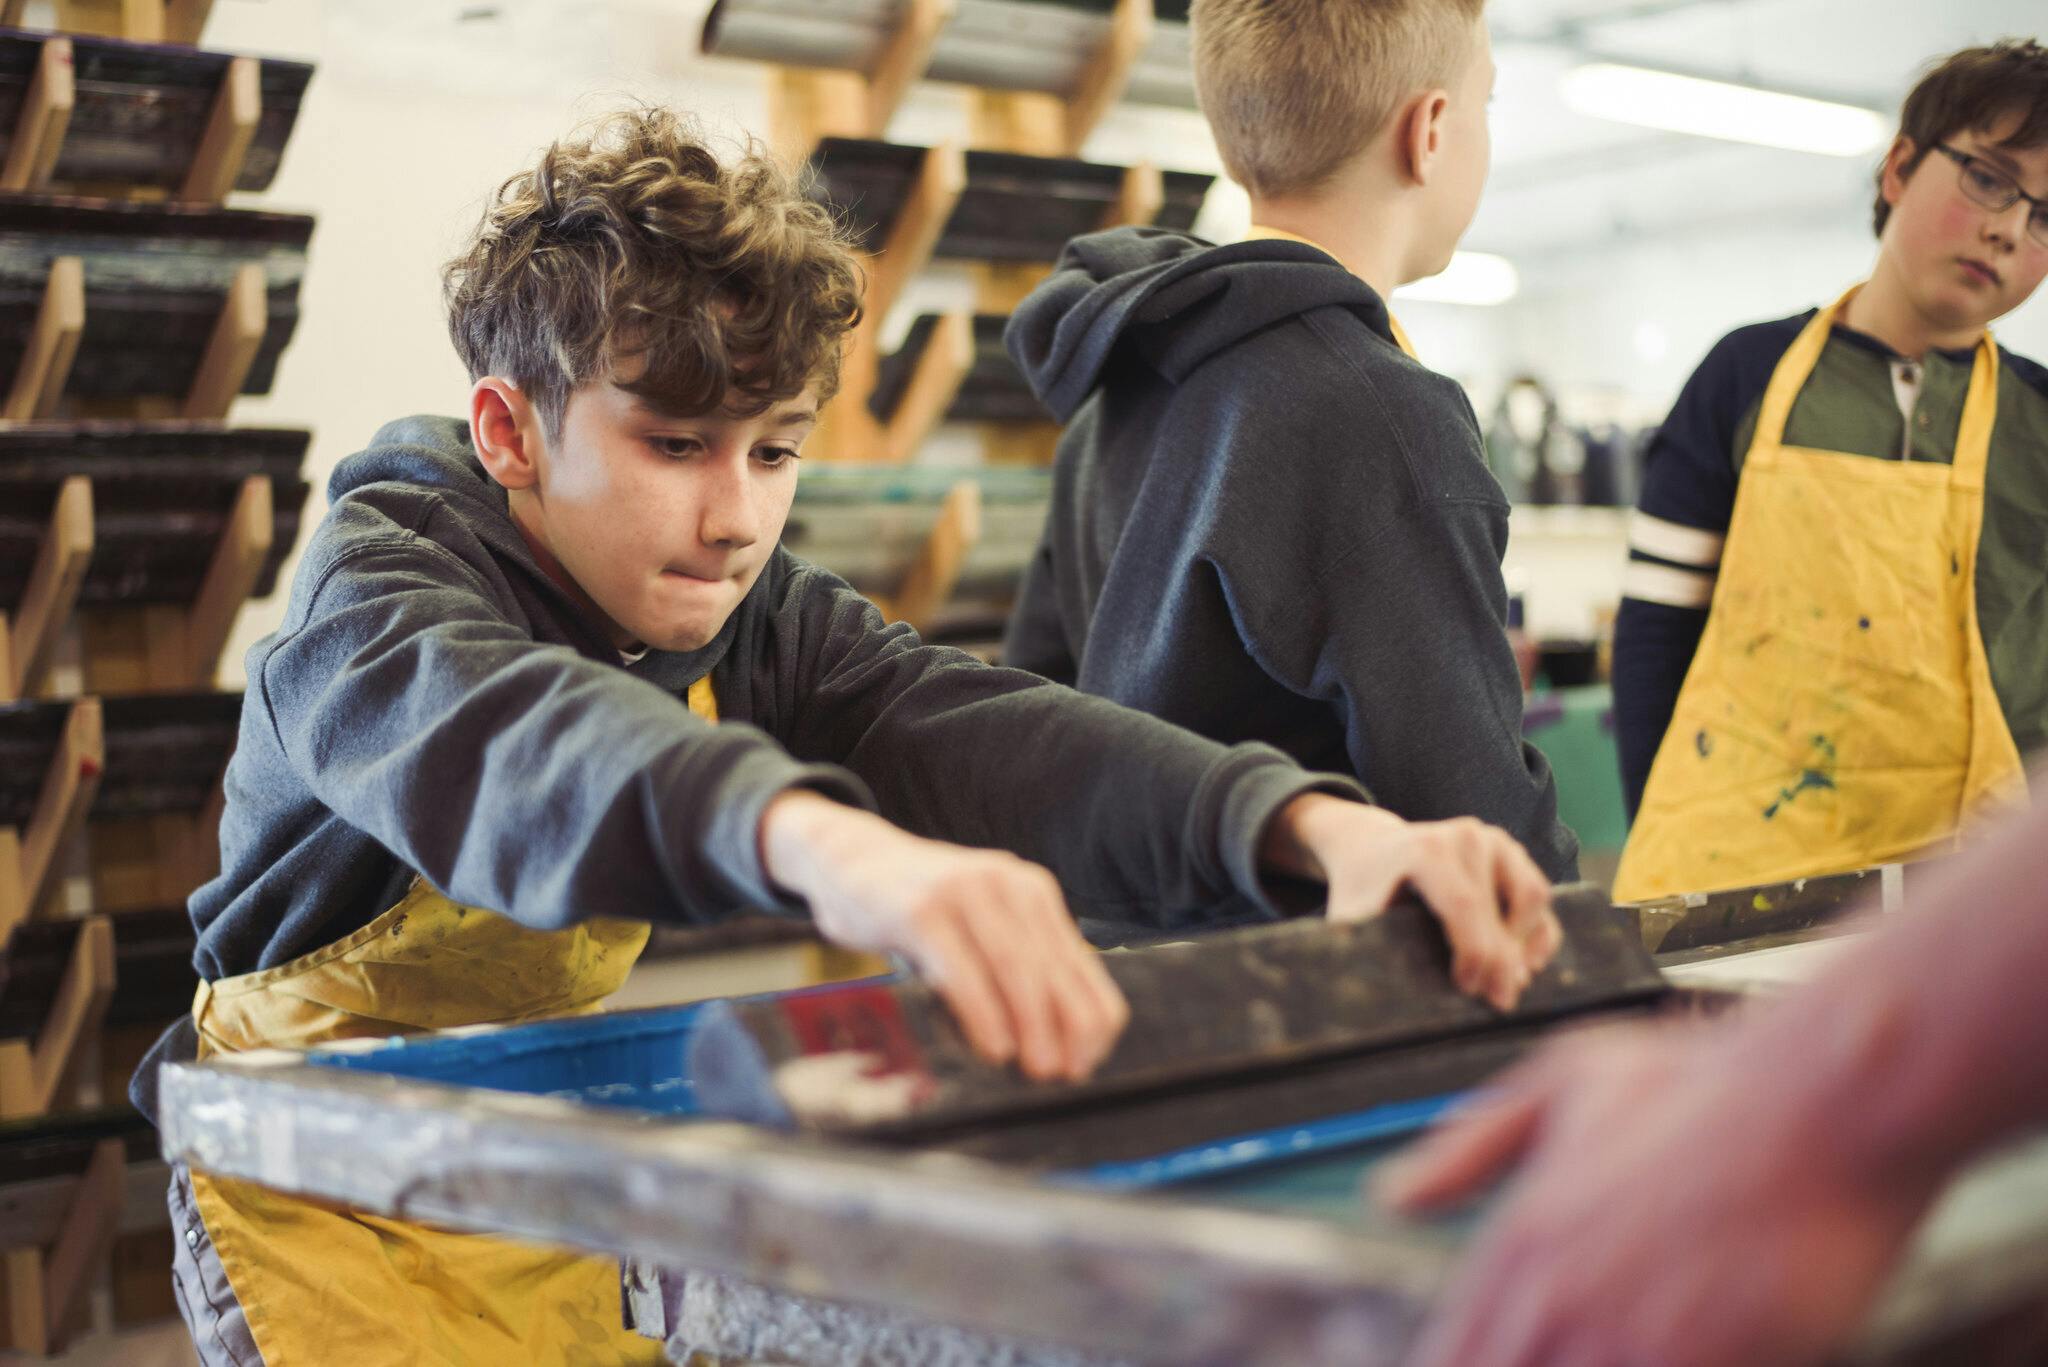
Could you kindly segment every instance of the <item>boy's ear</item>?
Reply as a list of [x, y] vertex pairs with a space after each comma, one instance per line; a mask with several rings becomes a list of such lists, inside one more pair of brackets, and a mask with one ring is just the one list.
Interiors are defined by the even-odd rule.
[[480, 461], [495, 482], [508, 490], [529, 488], [538, 481], [537, 462], [544, 449], [536, 411], [528, 398], [512, 381], [493, 375], [478, 379], [472, 388], [470, 422], [473, 443]]
[[1907, 176], [1907, 168], [1919, 151], [1912, 139], [1901, 135], [1896, 138], [1883, 163], [1880, 180], [1881, 192], [1886, 203], [1895, 207], [1904, 192]]
[[1404, 107], [1396, 119], [1394, 146], [1399, 172], [1415, 185], [1427, 184], [1436, 167], [1443, 140], [1445, 119], [1450, 101], [1449, 93], [1443, 89], [1434, 89], [1416, 97]]

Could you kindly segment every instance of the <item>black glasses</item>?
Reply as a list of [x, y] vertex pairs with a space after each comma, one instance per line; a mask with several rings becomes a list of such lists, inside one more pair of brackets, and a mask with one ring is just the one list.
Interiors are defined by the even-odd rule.
[[2029, 205], [2028, 236], [2040, 246], [2048, 247], [2048, 200], [2025, 194], [2011, 176], [1982, 159], [1944, 144], [1936, 144], [1935, 149], [1957, 162], [1961, 187], [1967, 197], [1975, 203], [1994, 212], [2004, 212], [2023, 200]]

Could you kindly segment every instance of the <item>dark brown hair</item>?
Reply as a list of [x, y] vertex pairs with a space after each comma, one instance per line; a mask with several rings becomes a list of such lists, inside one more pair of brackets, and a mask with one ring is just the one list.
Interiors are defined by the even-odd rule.
[[1212, 129], [1224, 167], [1233, 179], [1257, 196], [1301, 193], [1321, 185], [1373, 140], [1412, 94], [1453, 80], [1471, 52], [1485, 0], [1193, 0], [1190, 9], [1193, 72], [1200, 106]]
[[450, 334], [472, 377], [503, 375], [527, 392], [552, 434], [558, 432], [570, 392], [586, 383], [606, 378], [674, 413], [695, 415], [719, 409], [752, 416], [817, 384], [821, 403], [837, 386], [842, 341], [860, 319], [862, 278], [843, 233], [782, 166], [750, 144], [722, 163], [691, 124], [673, 111], [649, 107], [616, 112], [548, 148], [533, 167], [506, 180], [490, 200], [472, 243], [443, 269]]
[[[1964, 49], [1938, 61], [1907, 97], [1903, 109], [1898, 137], [1911, 143], [1912, 153], [1901, 174], [1910, 177], [1935, 147], [1959, 132], [1988, 130], [2010, 115], [2020, 115], [2019, 127], [2000, 145], [2028, 150], [2048, 144], [2048, 49], [2031, 40], [2009, 39], [1987, 46]], [[1880, 167], [1874, 213], [1875, 232], [1881, 236], [1892, 212], [1883, 192], [1883, 171]]]

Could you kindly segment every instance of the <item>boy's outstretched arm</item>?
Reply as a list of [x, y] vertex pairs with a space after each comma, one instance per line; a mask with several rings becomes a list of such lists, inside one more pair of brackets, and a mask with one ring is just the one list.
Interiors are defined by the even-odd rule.
[[[1129, 1018], [1128, 1004], [1076, 927], [1056, 880], [1044, 869], [1006, 852], [972, 849], [910, 835], [876, 816], [807, 792], [791, 791], [768, 804], [761, 827], [762, 861], [775, 881], [807, 901], [822, 935], [848, 947], [901, 955], [940, 991], [976, 1050], [994, 1063], [1014, 1061], [1031, 1077], [1083, 1079], [1105, 1058]], [[1329, 884], [1329, 916], [1348, 921], [1375, 915], [1406, 885], [1438, 910], [1454, 950], [1453, 972], [1460, 989], [1507, 1009], [1560, 944], [1547, 883], [1514, 840], [1473, 820], [1417, 826], [1347, 799], [1308, 793], [1280, 809], [1261, 847], [1268, 868]]]
[[567, 646], [538, 644], [525, 624], [511, 621], [468, 562], [427, 541], [385, 538], [308, 569], [295, 589], [293, 612], [249, 681], [249, 707], [262, 707], [294, 776], [325, 808], [374, 838], [449, 897], [548, 930], [596, 915], [699, 924], [752, 908], [801, 909], [778, 891], [761, 867], [757, 833], [768, 802], [793, 787], [815, 788], [856, 806], [868, 800], [858, 781], [841, 769], [799, 763], [755, 727], [702, 723], [676, 696]]
[[1470, 819], [1413, 825], [1368, 804], [1355, 781], [1307, 772], [1268, 746], [1217, 744], [1147, 715], [1012, 670], [988, 668], [957, 652], [923, 645], [907, 627], [885, 627], [872, 607], [831, 575], [803, 566], [786, 605], [802, 622], [789, 630], [809, 648], [785, 662], [797, 677], [784, 691], [805, 704], [790, 743], [798, 756], [847, 765], [871, 787], [885, 816], [914, 833], [970, 846], [1005, 849], [1052, 870], [1075, 911], [1139, 925], [1176, 925], [1176, 916], [1237, 897], [1271, 908], [1275, 874], [1326, 883], [1330, 913], [1343, 919], [1375, 914], [1404, 889], [1416, 891], [1446, 925], [1462, 987], [1506, 1006], [1558, 947], [1548, 881], [1509, 835]]

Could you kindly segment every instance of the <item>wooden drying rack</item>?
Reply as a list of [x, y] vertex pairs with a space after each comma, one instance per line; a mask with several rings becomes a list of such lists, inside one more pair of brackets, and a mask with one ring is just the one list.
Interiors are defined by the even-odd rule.
[[[892, 417], [879, 422], [866, 407], [880, 370], [882, 324], [911, 279], [926, 268], [967, 183], [964, 149], [942, 144], [926, 150], [907, 199], [883, 243], [863, 260], [867, 282], [863, 321], [848, 341], [842, 361], [840, 399], [828, 409], [808, 448], [820, 459], [907, 463], [943, 419], [974, 363], [973, 314], [942, 315]], [[954, 6], [953, 0], [910, 0], [871, 71], [864, 73], [771, 67], [770, 142], [785, 159], [800, 163], [824, 137], [883, 138], [911, 85], [920, 79]], [[1116, 0], [1108, 36], [1071, 95], [974, 89], [969, 113], [974, 147], [1047, 157], [1076, 157], [1101, 118], [1119, 100], [1153, 31], [1153, 0]], [[885, 615], [923, 628], [947, 599], [981, 530], [978, 487], [965, 478], [949, 494], [922, 551], [898, 591], [881, 602]], [[992, 463], [1049, 464], [1059, 428], [1049, 423], [981, 425], [985, 458]], [[979, 263], [976, 310], [1007, 314], [1050, 273], [1038, 264]], [[1103, 228], [1151, 221], [1164, 197], [1156, 167], [1131, 167]]]
[[[222, 800], [219, 780], [201, 810], [90, 823], [96, 911], [75, 921], [75, 936], [63, 957], [64, 968], [31, 1035], [0, 1039], [0, 1122], [51, 1124], [46, 1118], [71, 1111], [94, 1075], [103, 1101], [117, 1097], [157, 1028], [156, 1024], [110, 1026], [106, 1019], [117, 982], [115, 940], [120, 915], [166, 881], [162, 871], [118, 867], [119, 849], [102, 851], [108, 837], [135, 827], [179, 841], [185, 854], [174, 895], [179, 899], [210, 873]], [[39, 1198], [48, 1208], [32, 1239], [0, 1241], [0, 1343], [35, 1355], [56, 1352], [75, 1324], [110, 1249], [114, 1257], [114, 1301], [117, 1323], [162, 1318], [175, 1310], [165, 1297], [163, 1232], [149, 1228], [123, 1235], [119, 1229], [131, 1170], [123, 1142], [111, 1139], [98, 1143], [74, 1180]], [[0, 946], [23, 918], [61, 919], [60, 854], [87, 826], [106, 760], [102, 706], [94, 698], [70, 701], [32, 811], [22, 828], [0, 828]], [[108, 884], [125, 878], [132, 885], [125, 894]]]
[[[971, 323], [950, 322], [928, 351], [895, 418], [886, 425], [873, 420], [864, 406], [879, 369], [879, 331], [909, 281], [925, 269], [966, 184], [965, 152], [955, 145], [928, 148], [909, 197], [885, 242], [864, 260], [868, 283], [864, 321], [849, 342], [842, 366], [842, 400], [829, 409], [811, 446], [823, 459], [863, 459], [895, 464], [908, 460], [942, 416], [971, 363]], [[771, 142], [785, 158], [800, 162], [824, 137], [882, 138], [953, 12], [952, 0], [911, 0], [871, 73], [771, 67]], [[971, 96], [972, 141], [976, 147], [1046, 157], [1076, 157], [1100, 119], [1120, 97], [1152, 33], [1152, 0], [1117, 0], [1108, 36], [1071, 97], [1043, 93], [976, 89]], [[1050, 272], [1037, 264], [983, 263], [978, 266], [978, 310], [1006, 314]], [[1103, 228], [1150, 221], [1164, 199], [1157, 167], [1133, 166]], [[1012, 442], [1005, 454], [1050, 457], [1042, 432], [1024, 448]]]
[[[268, 475], [252, 475], [243, 482], [192, 602], [100, 608], [81, 615], [84, 684], [91, 693], [124, 693], [191, 689], [205, 686], [213, 676], [239, 610], [257, 584], [273, 544], [273, 489]], [[37, 695], [74, 613], [95, 541], [92, 492], [88, 479], [75, 475], [61, 485], [26, 591], [12, 619], [0, 612], [0, 703]]]
[[[73, 42], [62, 33], [45, 38], [0, 175], [0, 191], [29, 192], [49, 189], [76, 103]], [[218, 205], [224, 201], [240, 174], [255, 137], [262, 113], [259, 61], [250, 57], [233, 57], [227, 64], [197, 152], [181, 186], [168, 198], [180, 202]]]
[[[273, 536], [270, 480], [257, 475], [244, 482], [197, 595], [190, 604], [92, 610], [81, 623], [86, 687], [104, 692], [204, 686], [210, 680], [240, 604], [256, 584]], [[4, 1341], [15, 1350], [42, 1355], [60, 1350], [111, 1247], [117, 1251], [116, 1303], [163, 1313], [162, 1290], [125, 1274], [117, 1236], [129, 1164], [122, 1141], [97, 1143], [45, 1242], [4, 1251]], [[104, 193], [105, 187], [52, 185], [76, 102], [73, 32], [144, 42], [196, 43], [212, 0], [58, 0], [57, 29], [44, 41], [0, 175], [0, 191]], [[0, 1121], [45, 1115], [68, 1094], [97, 1038], [115, 985], [113, 920], [98, 913], [84, 918], [44, 1023], [32, 1038], [0, 1040]], [[16, 922], [54, 908], [63, 850], [82, 834], [104, 763], [100, 704], [86, 696], [74, 702], [30, 820], [21, 828], [0, 828], [0, 945]], [[32, 696], [42, 687], [74, 611], [95, 541], [91, 482], [74, 476], [59, 489], [27, 589], [11, 620], [0, 614], [0, 702]], [[129, 416], [224, 419], [254, 363], [267, 328], [267, 285], [260, 264], [237, 270], [191, 386], [183, 396], [130, 401]], [[80, 257], [53, 261], [33, 331], [0, 407], [0, 421], [25, 422], [58, 417], [86, 319], [87, 289]], [[181, 183], [167, 191], [128, 188], [124, 198], [220, 205], [240, 175], [263, 116], [259, 61], [237, 56], [226, 66], [197, 152]], [[218, 820], [218, 796], [200, 816], [145, 818], [150, 832], [110, 831], [116, 848], [171, 837], [181, 897], [201, 864], [198, 829]], [[96, 883], [164, 884], [172, 879], [116, 857], [113, 868], [94, 868]], [[152, 1282], [161, 1280], [160, 1236], [135, 1239]], [[26, 0], [3, 0], [0, 25], [20, 26]], [[93, 404], [92, 416], [120, 414], [121, 405]]]
[[[54, 1242], [47, 1248], [14, 1248], [4, 1253], [8, 1339], [15, 1348], [39, 1355], [59, 1347], [62, 1325], [74, 1314], [97, 1261], [113, 1239], [113, 1223], [105, 1216], [111, 1188], [116, 1202], [126, 1162], [117, 1143], [109, 1152], [96, 1153], [84, 1180], [77, 1185]], [[48, 1114], [80, 1067], [84, 1048], [97, 1034], [115, 985], [112, 924], [105, 916], [92, 916], [81, 923], [75, 945], [43, 1025], [32, 1038], [0, 1040], [0, 1122]], [[104, 761], [100, 706], [95, 699], [74, 702], [26, 828], [0, 828], [0, 945], [15, 926], [49, 898], [60, 851], [81, 828], [95, 795]]]

